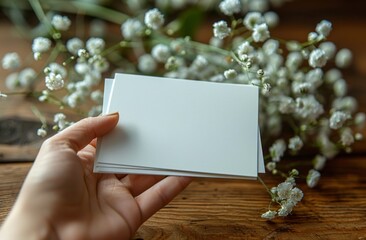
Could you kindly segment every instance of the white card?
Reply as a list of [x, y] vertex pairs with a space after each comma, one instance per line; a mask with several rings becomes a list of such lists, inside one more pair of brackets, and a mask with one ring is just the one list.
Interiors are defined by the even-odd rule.
[[171, 175], [183, 175], [217, 177], [256, 177], [258, 172], [264, 172], [264, 166], [258, 127], [258, 89], [252, 86], [194, 81], [121, 74], [117, 74], [115, 79], [106, 79], [103, 109], [103, 114], [116, 111], [120, 112], [120, 122], [114, 131], [100, 141], [97, 160], [95, 166], [95, 171], [102, 172], [113, 172], [136, 173]]

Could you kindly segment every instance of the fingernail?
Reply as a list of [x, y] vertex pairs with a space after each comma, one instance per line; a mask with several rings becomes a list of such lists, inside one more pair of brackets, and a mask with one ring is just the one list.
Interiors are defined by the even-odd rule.
[[119, 114], [119, 112], [111, 112], [113, 113], [109, 113], [105, 115], [102, 115], [108, 117], [111, 116], [118, 116]]

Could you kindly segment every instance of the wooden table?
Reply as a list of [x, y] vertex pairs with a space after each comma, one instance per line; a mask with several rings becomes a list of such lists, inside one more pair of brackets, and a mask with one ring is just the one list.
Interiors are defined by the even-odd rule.
[[[197, 179], [171, 203], [156, 214], [143, 225], [136, 234], [135, 239], [348, 239], [366, 239], [366, 142], [357, 145], [354, 152], [349, 155], [342, 155], [328, 162], [319, 185], [314, 189], [307, 188], [304, 181], [300, 181], [299, 186], [304, 192], [305, 196], [302, 202], [295, 209], [292, 215], [286, 218], [269, 221], [260, 218], [261, 213], [265, 212], [270, 198], [258, 181], [239, 180]], [[346, 80], [350, 83], [350, 93], [357, 97], [362, 111], [366, 111], [366, 98], [363, 93], [366, 89], [366, 20], [361, 9], [366, 9], [363, 1], [333, 1], [327, 0], [320, 3], [316, 1], [297, 1], [288, 4], [285, 9], [281, 9], [282, 19], [281, 27], [275, 31], [276, 35], [288, 39], [304, 39], [309, 31], [313, 30], [316, 25], [323, 17], [333, 21], [334, 27], [330, 40], [336, 42], [339, 47], [347, 47], [354, 51], [355, 55], [353, 67], [345, 73]], [[4, 219], [14, 202], [23, 181], [32, 164], [28, 162], [0, 164], [0, 222]], [[11, 48], [25, 48], [26, 44], [11, 34], [8, 24], [0, 23], [0, 57]], [[21, 105], [14, 109], [15, 103], [8, 103], [0, 102], [0, 108], [4, 116], [9, 114], [29, 117], [33, 115], [27, 110], [29, 106]], [[276, 186], [280, 180], [265, 174], [263, 178], [269, 186]], [[311, 11], [308, 5], [317, 6], [317, 12]], [[4, 78], [5, 72], [0, 70], [0, 76]]]

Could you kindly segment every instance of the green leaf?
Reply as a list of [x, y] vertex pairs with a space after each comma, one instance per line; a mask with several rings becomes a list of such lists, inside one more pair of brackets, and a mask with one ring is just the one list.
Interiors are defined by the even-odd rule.
[[204, 16], [204, 12], [203, 9], [199, 8], [190, 8], [182, 13], [178, 18], [178, 20], [180, 24], [180, 28], [178, 32], [179, 35], [184, 37], [188, 36], [192, 38], [194, 38], [202, 22]]

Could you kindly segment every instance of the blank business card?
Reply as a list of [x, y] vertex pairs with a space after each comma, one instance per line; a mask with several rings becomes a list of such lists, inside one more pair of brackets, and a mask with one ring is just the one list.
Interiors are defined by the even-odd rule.
[[97, 157], [94, 170], [99, 172], [149, 174], [168, 175], [183, 175], [207, 177], [255, 178], [259, 172], [264, 172], [264, 166], [258, 127], [258, 88], [254, 86], [186, 80], [123, 74], [116, 74], [115, 79], [106, 79], [103, 107], [103, 114], [118, 111], [120, 115], [120, 120], [116, 128], [109, 134], [98, 141]]

